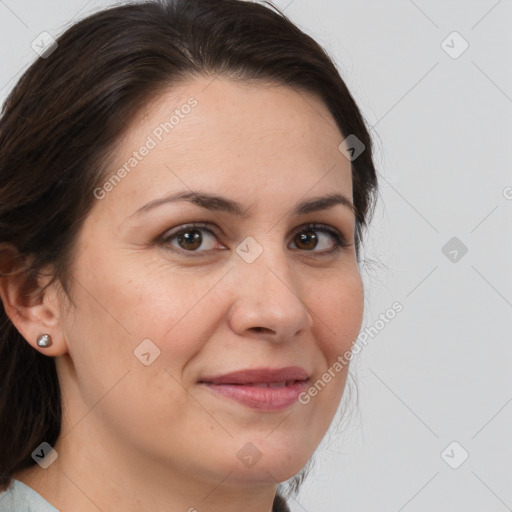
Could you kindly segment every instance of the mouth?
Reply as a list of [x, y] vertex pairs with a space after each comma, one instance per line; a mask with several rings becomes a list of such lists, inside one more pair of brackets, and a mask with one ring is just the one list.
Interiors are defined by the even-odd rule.
[[235, 401], [249, 407], [262, 411], [277, 411], [285, 409], [293, 405], [297, 400], [301, 392], [305, 391], [310, 375], [301, 367], [287, 367], [279, 369], [257, 369], [243, 370], [215, 377], [201, 379], [199, 383], [219, 396]]

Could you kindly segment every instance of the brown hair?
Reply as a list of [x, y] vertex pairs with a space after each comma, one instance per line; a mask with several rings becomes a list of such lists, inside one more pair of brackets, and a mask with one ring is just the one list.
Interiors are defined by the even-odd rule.
[[[332, 61], [322, 48], [273, 6], [238, 0], [157, 0], [105, 9], [84, 19], [69, 28], [57, 39], [58, 47], [50, 54], [37, 59], [22, 76], [4, 103], [0, 121], [0, 242], [16, 246], [28, 279], [35, 279], [43, 267], [50, 264], [55, 268], [55, 276], [66, 292], [73, 247], [81, 224], [95, 202], [93, 191], [102, 181], [113, 148], [143, 106], [159, 93], [197, 75], [222, 75], [243, 80], [263, 80], [314, 93], [323, 100], [344, 136], [355, 135], [367, 149], [352, 162], [353, 195], [356, 212], [356, 254], [359, 262], [359, 243], [375, 202], [377, 179], [372, 157], [372, 143], [361, 113]], [[60, 388], [54, 360], [33, 349], [16, 329], [0, 305], [0, 490], [8, 487], [14, 473], [35, 464], [30, 453], [43, 441], [54, 444], [60, 434], [61, 418]], [[277, 495], [273, 511], [286, 511], [286, 503]], [[0, 260], [1, 272], [15, 271]]]

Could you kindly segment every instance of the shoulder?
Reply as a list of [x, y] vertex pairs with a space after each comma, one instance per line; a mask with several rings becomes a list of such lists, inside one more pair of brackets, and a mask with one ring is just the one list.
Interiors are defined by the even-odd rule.
[[59, 511], [50, 504], [36, 492], [31, 488], [20, 481], [13, 479], [9, 487], [6, 491], [0, 493], [0, 512], [57, 512]]

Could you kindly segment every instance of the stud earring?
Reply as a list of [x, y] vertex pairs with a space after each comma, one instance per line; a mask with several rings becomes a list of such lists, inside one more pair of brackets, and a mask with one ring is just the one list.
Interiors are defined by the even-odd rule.
[[37, 344], [39, 347], [46, 348], [52, 345], [52, 340], [50, 335], [48, 334], [41, 334], [37, 339]]

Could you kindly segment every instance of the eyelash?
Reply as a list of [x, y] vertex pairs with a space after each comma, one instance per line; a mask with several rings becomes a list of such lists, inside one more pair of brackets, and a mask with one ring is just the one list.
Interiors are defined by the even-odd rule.
[[[337, 230], [330, 227], [328, 225], [316, 223], [311, 223], [300, 227], [294, 235], [310, 230], [325, 233], [330, 235], [334, 241], [333, 249], [320, 251], [310, 250], [312, 251], [304, 250], [301, 252], [307, 252], [316, 253], [319, 255], [330, 255], [353, 245], [346, 240], [344, 235]], [[208, 227], [208, 224], [202, 223], [190, 223], [179, 227], [165, 234], [161, 240], [162, 244], [167, 245], [179, 235], [191, 230], [204, 230], [216, 238], [218, 238], [214, 231]], [[189, 251], [173, 246], [173, 251], [183, 254], [184, 252], [187, 256], [198, 257], [202, 257], [204, 252], [209, 252], [209, 250], [197, 251]]]

